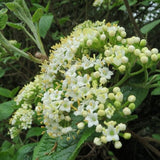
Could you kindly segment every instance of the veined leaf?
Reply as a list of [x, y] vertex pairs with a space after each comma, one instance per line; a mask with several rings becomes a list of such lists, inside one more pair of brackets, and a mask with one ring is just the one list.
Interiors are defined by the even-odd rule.
[[21, 23], [17, 23], [7, 22], [7, 25], [13, 28], [20, 30], [22, 29], [23, 31], [24, 28], [22, 24]]
[[160, 23], [160, 19], [158, 20], [156, 20], [148, 24], [147, 24], [140, 29], [142, 33], [146, 34], [147, 33], [149, 32]]
[[11, 91], [8, 89], [0, 87], [0, 95], [8, 98], [12, 98], [11, 95]]
[[26, 138], [29, 138], [35, 136], [40, 136], [44, 130], [43, 128], [38, 127], [34, 127], [30, 129], [27, 133]]
[[51, 14], [46, 14], [42, 16], [39, 22], [39, 32], [41, 37], [44, 38], [45, 38], [46, 35], [48, 31], [51, 26], [53, 19], [53, 15]]
[[32, 21], [34, 22], [38, 22], [43, 15], [43, 8], [38, 8], [35, 12], [32, 17]]
[[5, 14], [0, 14], [0, 30], [3, 30], [5, 27], [8, 20], [8, 16], [5, 12]]
[[10, 101], [2, 103], [0, 105], [0, 121], [1, 121], [8, 118], [10, 115], [11, 117], [11, 115], [14, 111], [16, 103], [13, 101]]
[[151, 95], [160, 95], [160, 87], [156, 88], [151, 92]]

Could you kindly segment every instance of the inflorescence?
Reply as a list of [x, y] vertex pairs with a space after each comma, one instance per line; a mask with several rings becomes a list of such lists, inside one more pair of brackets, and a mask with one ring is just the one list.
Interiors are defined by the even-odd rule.
[[[60, 43], [52, 47], [49, 61], [45, 61], [41, 70], [42, 71], [41, 75], [36, 77], [35, 81], [25, 86], [15, 100], [20, 107], [14, 114], [10, 121], [13, 126], [10, 130], [11, 138], [15, 137], [20, 130], [30, 128], [32, 123], [33, 115], [36, 114], [41, 116], [47, 132], [52, 138], [78, 131], [77, 134], [85, 128], [94, 128], [96, 135], [93, 141], [97, 145], [105, 144], [112, 141], [114, 144], [115, 148], [120, 148], [122, 145], [120, 141], [120, 135], [127, 139], [130, 138], [130, 133], [127, 133], [126, 128], [126, 124], [123, 119], [127, 119], [132, 113], [135, 108], [136, 95], [130, 95], [125, 99], [120, 87], [129, 77], [140, 73], [151, 67], [159, 60], [159, 54], [156, 48], [149, 50], [146, 46], [146, 40], [136, 37], [126, 38], [126, 33], [124, 28], [117, 25], [98, 21], [94, 23], [87, 21], [74, 28], [74, 29], [70, 36], [62, 39]], [[80, 121], [74, 125], [73, 117], [80, 117]], [[140, 70], [132, 72], [132, 69], [136, 64], [139, 66]], [[35, 103], [35, 98], [39, 95], [39, 101]]]

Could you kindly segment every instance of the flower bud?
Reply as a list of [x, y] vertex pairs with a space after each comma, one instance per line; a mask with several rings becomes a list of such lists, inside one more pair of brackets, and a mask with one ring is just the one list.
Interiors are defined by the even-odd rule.
[[126, 129], [126, 124], [121, 123], [119, 124], [118, 125], [118, 126], [121, 131], [125, 131]]
[[134, 52], [135, 55], [138, 56], [139, 56], [141, 52], [140, 51], [139, 49], [135, 49]]
[[99, 109], [103, 110], [104, 108], [104, 104], [99, 104], [98, 108], [99, 106]]
[[121, 58], [122, 62], [123, 63], [127, 63], [128, 62], [128, 58], [125, 56], [124, 56]]
[[100, 133], [101, 131], [102, 133], [102, 128], [103, 130], [102, 125], [101, 126], [100, 124], [96, 126], [96, 132]]
[[107, 142], [107, 138], [105, 136], [101, 136], [100, 141], [101, 139], [101, 142], [106, 144]]
[[132, 53], [133, 51], [134, 53], [135, 47], [132, 45], [131, 45], [128, 47], [128, 51]]
[[130, 95], [128, 98], [128, 101], [131, 102], [135, 102], [136, 98], [134, 95]]
[[116, 141], [114, 144], [114, 146], [116, 149], [120, 149], [122, 147], [122, 143], [120, 141]]
[[127, 107], [126, 106], [123, 110], [124, 115], [130, 115], [131, 114], [131, 110]]
[[120, 88], [119, 87], [115, 87], [114, 86], [113, 91], [116, 95], [117, 92], [120, 92]]
[[117, 41], [121, 41], [122, 39], [122, 37], [120, 36], [118, 36], [116, 37]]
[[126, 32], [125, 31], [121, 31], [120, 34], [123, 38], [126, 37]]
[[152, 56], [151, 54], [151, 60], [155, 62], [158, 60], [158, 55], [157, 54], [153, 54]]
[[115, 101], [114, 104], [115, 107], [120, 108], [121, 107], [121, 103], [119, 101]]
[[110, 93], [109, 92], [108, 97], [110, 100], [114, 100], [115, 98], [115, 97], [114, 93]]
[[140, 38], [138, 37], [134, 37], [134, 43], [139, 43], [140, 42]]
[[100, 117], [105, 116], [105, 111], [100, 109], [99, 111], [98, 109], [98, 116], [102, 116]]
[[146, 46], [147, 42], [145, 39], [142, 39], [140, 42], [140, 46], [143, 46], [141, 47]]
[[96, 137], [94, 139], [94, 143], [97, 145], [101, 145], [101, 143], [100, 138]]
[[100, 37], [100, 39], [104, 41], [106, 39], [106, 35], [104, 34], [103, 33]]
[[154, 48], [151, 50], [152, 54], [158, 54], [158, 49], [156, 48]]
[[122, 73], [124, 73], [126, 70], [126, 66], [124, 65], [122, 65], [118, 67], [118, 70]]
[[83, 129], [85, 125], [83, 122], [81, 122], [77, 124], [78, 129]]
[[109, 54], [111, 54], [109, 50], [105, 50], [104, 55], [107, 57], [111, 55]]
[[101, 77], [100, 79], [100, 83], [103, 84], [105, 84], [107, 81], [105, 77]]
[[140, 59], [140, 61], [143, 63], [141, 64], [146, 64], [148, 61], [148, 57], [144, 56], [143, 55]]
[[114, 30], [110, 30], [112, 31], [109, 31], [109, 36], [111, 37], [115, 36], [116, 32]]
[[100, 76], [100, 75], [99, 71], [95, 71], [97, 72], [93, 72], [95, 73], [93, 74], [95, 78], [99, 78]]
[[127, 140], [131, 138], [131, 133], [127, 133], [127, 132], [123, 134], [123, 138]]
[[88, 113], [87, 111], [83, 111], [82, 113], [83, 117], [85, 117], [89, 114]]
[[135, 108], [135, 104], [134, 103], [130, 103], [128, 107], [129, 109], [134, 110]]
[[90, 40], [87, 40], [87, 46], [91, 46], [92, 44], [92, 40], [88, 39]]

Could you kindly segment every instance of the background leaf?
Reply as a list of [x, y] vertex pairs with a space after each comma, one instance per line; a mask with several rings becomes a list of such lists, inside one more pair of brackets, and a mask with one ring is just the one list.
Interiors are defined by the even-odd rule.
[[46, 35], [48, 31], [51, 26], [53, 19], [53, 15], [51, 14], [46, 14], [42, 16], [39, 22], [39, 32], [41, 37], [44, 38], [45, 38]]
[[11, 115], [13, 112], [15, 108], [16, 103], [13, 101], [9, 101], [7, 102], [1, 103], [0, 106], [0, 121], [1, 121], [8, 118], [10, 115], [11, 117]]
[[11, 98], [11, 91], [8, 89], [0, 87], [0, 95], [8, 98]]
[[148, 24], [147, 24], [140, 29], [143, 34], [145, 34], [149, 32], [150, 31], [160, 23], [160, 19], [158, 20], [156, 20]]
[[34, 127], [30, 129], [27, 133], [26, 138], [29, 138], [35, 136], [40, 136], [44, 130], [43, 128], [38, 127]]
[[160, 95], [160, 87], [156, 88], [151, 92], [151, 95]]
[[43, 15], [43, 8], [38, 8], [35, 12], [32, 17], [32, 21], [34, 22], [38, 22]]

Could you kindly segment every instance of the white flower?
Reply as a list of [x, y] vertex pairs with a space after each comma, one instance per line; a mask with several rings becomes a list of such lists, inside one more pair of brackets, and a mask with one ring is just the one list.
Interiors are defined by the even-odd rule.
[[107, 142], [114, 141], [118, 141], [119, 139], [119, 135], [118, 137], [119, 131], [119, 130], [115, 128], [114, 127], [113, 125], [109, 125], [108, 128], [103, 130], [103, 135], [107, 137], [106, 138]]
[[108, 67], [102, 67], [104, 68], [99, 68], [100, 75], [101, 77], [105, 77], [107, 79], [111, 79], [111, 77], [113, 74], [114, 73], [107, 68]]
[[90, 100], [86, 108], [88, 110], [91, 112], [92, 112], [98, 109], [98, 106], [99, 102], [94, 100]]
[[101, 141], [100, 138], [96, 137], [94, 139], [94, 143], [97, 145], [101, 145]]
[[89, 113], [85, 119], [87, 121], [88, 125], [89, 128], [95, 125], [96, 126], [99, 124], [98, 117], [97, 113]]
[[70, 112], [71, 108], [71, 106], [73, 103], [71, 100], [70, 102], [68, 98], [64, 98], [63, 102], [62, 103], [59, 108], [59, 110], [63, 111]]

